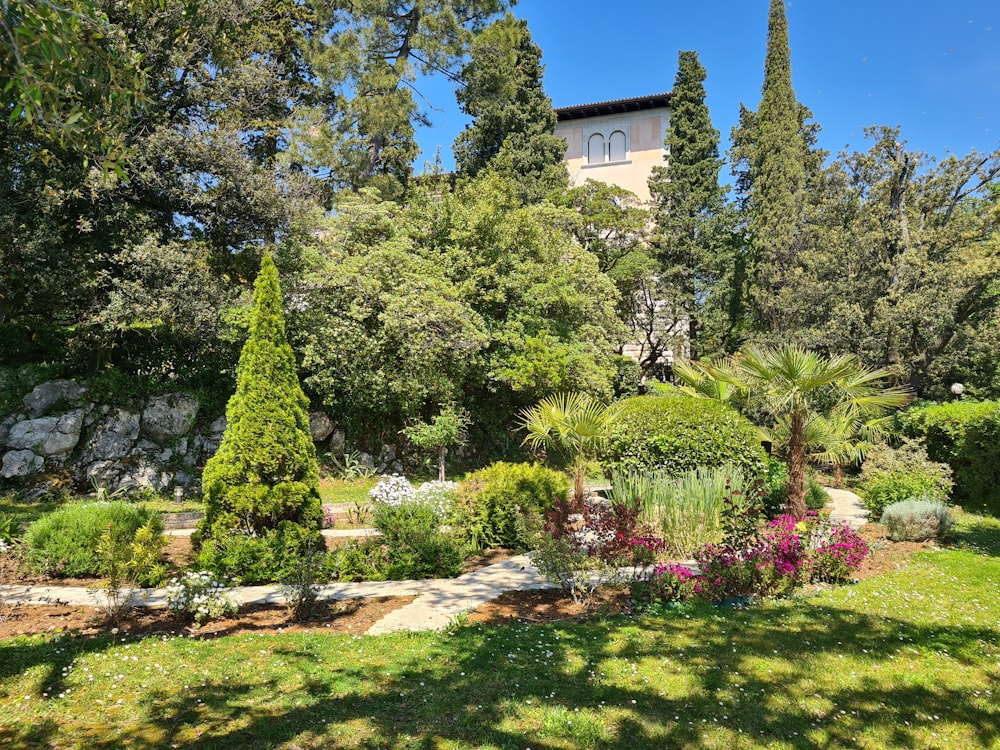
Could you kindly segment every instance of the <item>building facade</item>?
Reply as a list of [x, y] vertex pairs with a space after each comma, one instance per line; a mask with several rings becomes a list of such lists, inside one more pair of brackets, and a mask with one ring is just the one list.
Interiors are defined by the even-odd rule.
[[558, 119], [555, 135], [566, 140], [568, 145], [565, 158], [572, 185], [578, 185], [589, 179], [619, 186], [633, 192], [646, 204], [650, 199], [648, 181], [652, 168], [664, 165], [665, 145], [670, 113], [670, 93], [558, 108], [555, 110]]

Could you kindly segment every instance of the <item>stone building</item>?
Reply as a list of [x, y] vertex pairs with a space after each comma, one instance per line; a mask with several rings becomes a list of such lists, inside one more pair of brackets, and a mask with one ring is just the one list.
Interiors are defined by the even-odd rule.
[[[648, 205], [651, 200], [648, 182], [653, 167], [664, 165], [667, 154], [665, 143], [670, 117], [670, 92], [624, 99], [556, 108], [557, 124], [555, 135], [567, 141], [565, 158], [571, 185], [579, 185], [590, 179], [621, 187], [634, 193], [642, 203]], [[622, 346], [621, 353], [639, 362], [644, 372], [662, 377], [667, 374], [675, 354], [688, 355], [688, 319], [675, 312], [667, 302], [654, 294], [654, 282], [637, 291], [634, 307], [634, 319], [629, 322], [634, 338]]]

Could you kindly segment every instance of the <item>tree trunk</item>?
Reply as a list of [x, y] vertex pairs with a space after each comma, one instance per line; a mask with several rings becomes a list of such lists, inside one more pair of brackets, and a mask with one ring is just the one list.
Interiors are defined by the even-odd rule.
[[439, 461], [439, 474], [438, 478], [441, 482], [445, 481], [445, 457], [447, 453], [447, 448], [444, 446], [440, 446], [438, 455]]
[[787, 512], [796, 518], [802, 518], [806, 515], [805, 496], [805, 480], [804, 415], [792, 415], [791, 428], [788, 448], [789, 452], [788, 462], [789, 470], [787, 506]]

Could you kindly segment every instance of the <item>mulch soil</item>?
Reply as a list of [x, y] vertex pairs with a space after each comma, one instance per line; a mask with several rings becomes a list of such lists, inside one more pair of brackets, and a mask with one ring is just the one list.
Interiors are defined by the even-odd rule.
[[[320, 603], [313, 617], [303, 622], [295, 622], [286, 607], [278, 605], [245, 606], [235, 617], [215, 621], [195, 629], [161, 609], [137, 609], [130, 614], [129, 619], [118, 624], [118, 632], [127, 631], [136, 635], [173, 633], [209, 638], [248, 632], [259, 633], [314, 632], [362, 633], [390, 612], [411, 602], [414, 597], [379, 597]], [[557, 590], [508, 592], [468, 614], [471, 622], [492, 624], [516, 621], [531, 623], [555, 622], [630, 613], [632, 606], [626, 587], [605, 587], [597, 592], [588, 607], [578, 603]], [[114, 625], [103, 622], [99, 608], [58, 605], [9, 605], [0, 600], [0, 639], [28, 634], [61, 633], [89, 636], [110, 631]], [[892, 543], [886, 536], [884, 528], [876, 524], [868, 524], [860, 532], [873, 550], [855, 576], [860, 579], [871, 578], [904, 567], [914, 553], [928, 547], [932, 543]], [[0, 581], [30, 585], [62, 585], [92, 587], [99, 582], [92, 579], [55, 579], [14, 574], [8, 570], [5, 576], [0, 570]], [[191, 564], [190, 540], [185, 537], [170, 537], [166, 557], [172, 567], [179, 569]], [[508, 550], [493, 550], [467, 562], [465, 572], [509, 558], [513, 553]], [[339, 539], [328, 539], [328, 546], [344, 543]]]

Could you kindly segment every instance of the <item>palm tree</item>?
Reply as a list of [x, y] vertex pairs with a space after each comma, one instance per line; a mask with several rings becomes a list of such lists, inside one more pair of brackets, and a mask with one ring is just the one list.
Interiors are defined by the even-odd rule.
[[863, 437], [878, 425], [877, 419], [889, 409], [905, 405], [911, 398], [908, 389], [884, 386], [882, 382], [890, 373], [884, 369], [868, 370], [852, 355], [824, 356], [791, 344], [775, 347], [751, 346], [730, 358], [726, 367], [703, 367], [698, 370], [709, 377], [721, 380], [745, 394], [748, 405], [770, 415], [776, 425], [763, 433], [773, 439], [778, 438], [784, 446], [789, 470], [788, 491], [788, 512], [799, 518], [805, 514], [805, 467], [810, 440], [817, 449], [825, 439], [828, 456], [836, 461], [846, 461], [859, 446], [850, 447], [853, 436]]
[[584, 480], [587, 461], [595, 457], [598, 449], [607, 441], [614, 416], [616, 410], [585, 393], [573, 392], [552, 395], [522, 412], [519, 419], [519, 427], [528, 432], [522, 444], [534, 449], [542, 449], [560, 454], [572, 464], [574, 472], [574, 501], [581, 502], [584, 497]]

